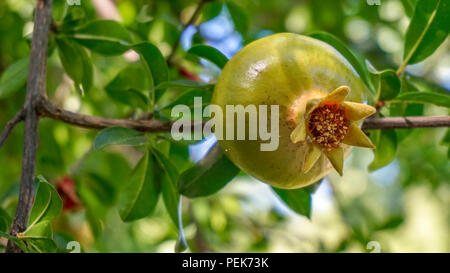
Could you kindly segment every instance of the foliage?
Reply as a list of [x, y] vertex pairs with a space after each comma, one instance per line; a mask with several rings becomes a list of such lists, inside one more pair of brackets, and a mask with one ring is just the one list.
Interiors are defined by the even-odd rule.
[[[330, 187], [335, 196], [337, 216], [328, 221], [341, 221], [345, 227], [332, 225], [331, 230], [340, 237], [336, 242], [326, 242], [326, 236], [315, 236], [315, 246], [300, 238], [305, 235], [289, 229], [290, 218], [301, 219], [303, 226], [314, 225], [298, 216], [314, 217], [314, 189], [280, 190], [258, 185], [238, 169], [210, 139], [190, 142], [175, 141], [166, 133], [144, 133], [121, 127], [113, 127], [94, 132], [49, 120], [41, 120], [37, 168], [51, 183], [38, 176], [38, 186], [27, 230], [15, 237], [8, 234], [17, 202], [23, 130], [16, 130], [0, 151], [0, 162], [4, 167], [0, 175], [0, 235], [12, 240], [26, 252], [44, 252], [65, 251], [67, 241], [79, 240], [87, 251], [166, 251], [168, 246], [182, 252], [186, 247], [191, 251], [272, 251], [277, 238], [300, 241], [301, 250], [287, 243], [284, 249], [296, 251], [366, 251], [366, 243], [375, 238], [386, 242], [385, 252], [389, 250], [392, 235], [401, 228], [407, 215], [402, 199], [419, 190], [443, 197], [449, 194], [449, 130], [434, 129], [370, 131], [370, 137], [378, 148], [371, 154], [356, 151], [348, 167], [351, 172], [339, 184], [332, 174], [319, 187]], [[271, 33], [286, 31], [308, 35], [329, 44], [342, 54], [368, 87], [367, 103], [382, 107], [377, 116], [423, 116], [429, 113], [449, 114], [450, 100], [448, 79], [450, 4], [448, 0], [382, 1], [380, 6], [372, 6], [363, 1], [342, 0], [302, 1], [279, 0], [275, 1], [209, 1], [203, 6], [200, 15], [184, 33], [178, 46], [178, 38], [197, 5], [197, 1], [116, 1], [119, 20], [105, 20], [89, 1], [83, 1], [81, 6], [68, 6], [65, 0], [54, 0], [53, 21], [48, 57], [47, 93], [50, 99], [72, 111], [99, 116], [138, 119], [151, 112], [151, 120], [166, 122], [173, 120], [170, 113], [174, 105], [183, 104], [193, 108], [193, 98], [201, 95], [204, 105], [209, 105], [215, 83], [227, 61], [242, 46]], [[0, 124], [5, 124], [21, 106], [24, 100], [29, 58], [29, 25], [33, 18], [30, 2], [8, 0], [0, 3], [2, 41], [0, 41]], [[76, 182], [76, 194], [84, 205], [81, 210], [69, 211], [62, 208], [68, 198], [61, 199], [56, 189], [59, 179], [68, 173]], [[359, 178], [368, 189], [359, 193], [346, 189]], [[398, 172], [393, 181], [385, 175], [380, 179], [375, 177], [384, 171]], [[448, 207], [448, 198], [434, 197], [438, 207]], [[448, 240], [444, 247], [431, 246], [427, 249], [448, 251]], [[256, 200], [261, 186], [267, 200]], [[397, 14], [388, 11], [387, 6], [396, 8]], [[434, 75], [439, 71], [446, 74], [440, 78]], [[448, 233], [449, 226], [444, 224], [443, 233]], [[167, 65], [173, 47], [175, 54]], [[386, 32], [394, 41], [386, 41]], [[313, 223], [319, 233], [320, 224]], [[196, 33], [186, 39], [189, 31]], [[439, 63], [441, 56], [448, 61]], [[266, 204], [265, 210], [258, 204]]]

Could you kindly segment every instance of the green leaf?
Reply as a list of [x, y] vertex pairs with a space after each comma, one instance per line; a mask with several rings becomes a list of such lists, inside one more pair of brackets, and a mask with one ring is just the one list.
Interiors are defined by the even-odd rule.
[[103, 227], [101, 219], [96, 215], [93, 213], [91, 209], [87, 209], [86, 212], [86, 218], [94, 237], [94, 238], [98, 238], [102, 232], [103, 231]]
[[151, 76], [153, 86], [157, 86], [162, 83], [168, 81], [169, 76], [168, 71], [168, 66], [165, 59], [162, 54], [156, 46], [148, 42], [137, 44], [132, 47], [136, 52], [140, 54], [142, 60], [145, 65], [143, 66], [149, 71], [147, 71]]
[[148, 99], [141, 90], [149, 90], [149, 85], [145, 72], [143, 68], [138, 66], [129, 66], [119, 72], [117, 76], [104, 88], [109, 97], [117, 102], [135, 107], [139, 107], [144, 110], [148, 109], [147, 108]]
[[433, 53], [448, 36], [450, 25], [450, 2], [447, 0], [419, 0], [405, 36], [404, 57], [404, 65], [417, 63], [425, 59]]
[[249, 23], [247, 14], [243, 8], [235, 3], [231, 1], [226, 1], [226, 6], [231, 16], [235, 29], [242, 34], [246, 35], [248, 31], [249, 25]]
[[170, 217], [176, 226], [178, 227], [178, 209], [177, 209], [180, 196], [178, 191], [177, 182], [179, 174], [176, 168], [168, 158], [159, 150], [155, 147], [151, 147], [151, 151], [157, 160], [157, 162], [163, 171], [165, 175], [163, 177], [162, 186], [162, 190], [163, 200]]
[[68, 76], [74, 81], [76, 86], [78, 87], [82, 86], [85, 93], [91, 88], [93, 80], [93, 70], [92, 63], [85, 50], [85, 49], [80, 46], [72, 41], [68, 39], [56, 39], [56, 43], [58, 47], [58, 51], [61, 62]]
[[311, 194], [307, 191], [303, 189], [299, 189], [289, 190], [274, 188], [272, 187], [273, 190], [284, 203], [295, 212], [306, 217], [310, 218], [311, 210]]
[[91, 88], [93, 84], [93, 66], [92, 62], [90, 58], [84, 49], [81, 48], [80, 54], [83, 65], [83, 77], [81, 82], [83, 89], [84, 92], [88, 92]]
[[[85, 206], [91, 207], [92, 202], [99, 202], [101, 207], [104, 208], [110, 207], [116, 203], [117, 192], [114, 183], [109, 179], [115, 179], [113, 178], [108, 179], [101, 175], [97, 173], [91, 171], [86, 173], [81, 179], [80, 186], [78, 190], [83, 198], [83, 201], [88, 204]], [[97, 211], [97, 216], [103, 215], [101, 211]]]
[[392, 162], [395, 158], [397, 149], [397, 138], [395, 130], [376, 130], [371, 132], [370, 138], [371, 138], [376, 147], [374, 151], [374, 158], [369, 167], [369, 171], [373, 171], [383, 167], [387, 165]]
[[46, 220], [47, 221], [41, 221], [38, 223], [29, 227], [25, 232], [18, 234], [18, 238], [23, 239], [21, 240], [28, 239], [52, 239], [53, 237], [53, 233], [52, 229], [51, 222]]
[[12, 219], [11, 218], [7, 212], [2, 208], [0, 206], [0, 231], [7, 232], [8, 232], [11, 224]]
[[202, 99], [202, 106], [204, 106], [210, 104], [212, 97], [212, 92], [203, 90], [194, 89], [183, 93], [179, 96], [173, 101], [167, 105], [161, 108], [160, 110], [167, 109], [173, 107], [177, 105], [187, 105], [188, 107], [193, 108], [194, 106], [194, 98], [197, 97], [201, 97]]
[[225, 65], [228, 61], [228, 59], [225, 55], [215, 48], [207, 45], [193, 45], [187, 52], [188, 54], [192, 54], [205, 59], [211, 62], [216, 65], [220, 68], [223, 69]]
[[373, 74], [377, 80], [377, 100], [380, 101], [392, 100], [399, 94], [401, 87], [401, 83], [399, 78], [394, 70], [386, 70]]
[[160, 191], [160, 183], [159, 183], [156, 171], [156, 164], [154, 156], [150, 153], [147, 152], [139, 162], [135, 168], [131, 177], [122, 190], [119, 200], [119, 211], [121, 219], [126, 222], [140, 219], [147, 216], [155, 209], [158, 199]]
[[73, 38], [79, 43], [93, 51], [105, 55], [119, 55], [130, 49], [132, 41], [131, 37], [126, 29], [118, 22], [111, 20], [97, 20], [89, 23], [74, 30]]
[[223, 3], [220, 1], [209, 1], [203, 6], [202, 11], [202, 20], [204, 21], [208, 21], [214, 18], [220, 14], [223, 8]]
[[198, 88], [207, 89], [212, 89], [213, 85], [202, 82], [189, 80], [173, 80], [175, 81], [170, 81], [164, 82], [155, 87], [155, 89], [159, 89], [176, 88], [195, 88], [200, 89]]
[[38, 188], [34, 200], [29, 219], [29, 224], [28, 226], [30, 229], [36, 224], [43, 221], [51, 221], [58, 216], [62, 209], [62, 201], [60, 197], [55, 188], [46, 181], [42, 176], [38, 176], [37, 180], [39, 181]]
[[14, 242], [24, 253], [28, 252], [28, 250], [24, 242], [16, 237], [2, 231], [0, 231], [0, 237], [3, 237]]
[[395, 99], [390, 101], [391, 102], [398, 102], [419, 103], [430, 103], [439, 106], [450, 108], [450, 96], [444, 94], [432, 92], [404, 92], [399, 94]]
[[94, 141], [94, 149], [98, 150], [108, 145], [121, 145], [138, 146], [147, 143], [147, 137], [142, 133], [132, 129], [120, 127], [111, 127], [103, 130], [97, 135]]
[[442, 138], [441, 145], [445, 145], [450, 146], [450, 129], [447, 129], [447, 132], [443, 139]]
[[383, 223], [378, 226], [377, 229], [378, 230], [394, 229], [396, 228], [404, 222], [404, 216], [402, 215], [394, 215], [389, 218]]
[[56, 243], [51, 239], [43, 238], [45, 239], [27, 239], [26, 242], [29, 248], [30, 252], [41, 253], [54, 253], [58, 251]]
[[0, 99], [5, 98], [13, 94], [18, 91], [22, 87], [23, 87], [27, 80], [28, 72], [29, 61], [29, 57], [25, 57], [17, 61], [9, 66], [0, 77]]
[[365, 65], [363, 65], [347, 46], [338, 38], [333, 35], [326, 32], [315, 32], [309, 35], [309, 36], [319, 40], [323, 41], [332, 46], [343, 55], [356, 71], [363, 81], [368, 88], [372, 91], [374, 90], [373, 85], [372, 85], [369, 77], [369, 73]]
[[207, 154], [205, 157], [194, 166], [181, 174], [178, 182], [179, 192], [185, 196], [192, 198], [197, 197], [210, 195], [220, 190], [237, 175], [240, 171], [225, 155], [217, 143]]
[[62, 20], [67, 10], [68, 5], [67, 4], [67, 0], [55, 0], [53, 1], [52, 12], [52, 19], [56, 22], [58, 22]]
[[416, 3], [417, 3], [417, 0], [401, 0], [402, 3], [406, 14], [407, 14], [408, 17], [411, 17], [413, 15]]
[[449, 160], [450, 158], [450, 129], [448, 129], [446, 134], [443, 139], [442, 138], [441, 145], [449, 146], [448, 147], [447, 156]]
[[308, 186], [301, 188], [303, 189], [307, 192], [311, 194], [314, 194], [321, 184], [323, 182], [324, 178], [321, 179], [317, 182]]

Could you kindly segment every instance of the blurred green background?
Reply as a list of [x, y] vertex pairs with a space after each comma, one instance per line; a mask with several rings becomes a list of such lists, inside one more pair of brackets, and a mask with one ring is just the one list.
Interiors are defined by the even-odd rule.
[[[398, 146], [395, 160], [381, 169], [370, 173], [367, 168], [373, 158], [373, 152], [356, 148], [346, 163], [343, 178], [333, 173], [323, 180], [313, 195], [311, 219], [298, 215], [281, 202], [267, 185], [245, 175], [239, 176], [214, 196], [183, 201], [183, 219], [186, 236], [192, 252], [368, 252], [380, 250], [384, 252], [450, 252], [450, 165], [446, 143], [442, 143], [447, 128], [432, 129], [417, 129], [398, 132]], [[98, 131], [78, 128], [43, 118], [40, 124], [37, 172], [56, 185], [66, 177], [72, 177], [81, 207], [66, 209], [54, 224], [55, 238], [63, 247], [66, 241], [78, 240], [85, 252], [173, 252], [177, 234], [160, 199], [157, 210], [149, 217], [130, 223], [122, 223], [115, 205], [121, 186], [143, 153], [139, 149], [118, 146], [99, 151], [92, 151], [92, 142]], [[290, 32], [305, 34], [318, 30], [330, 32], [341, 39], [358, 54], [365, 57], [377, 68], [398, 68], [403, 52], [403, 39], [411, 14], [407, 1], [381, 0], [381, 5], [369, 5], [375, 1], [343, 0], [300, 1], [288, 0], [242, 0], [223, 5], [220, 1], [206, 5], [195, 26], [189, 27], [182, 35], [180, 51], [186, 50], [194, 43], [203, 41], [217, 48], [230, 57], [251, 41], [275, 32]], [[81, 0], [81, 6], [68, 6], [65, 1], [55, 1], [54, 20], [58, 21], [64, 12], [85, 21], [98, 18], [119, 20], [130, 30], [136, 40], [150, 39], [166, 57], [180, 34], [180, 23], [186, 23], [196, 7], [197, 1], [180, 0], [158, 1], [141, 0], [91, 1]], [[47, 84], [47, 92], [51, 100], [69, 110], [86, 114], [120, 118], [134, 114], [131, 107], [116, 102], [107, 95], [104, 88], [120, 70], [137, 59], [131, 52], [121, 56], [107, 57], [92, 53], [91, 57], [94, 64], [94, 85], [88, 94], [81, 96], [63, 70], [57, 51], [50, 49]], [[34, 0], [5, 0], [0, 2], [0, 74], [14, 62], [28, 55], [33, 22]], [[14, 215], [20, 179], [23, 135], [23, 123], [14, 131], [0, 151], [0, 205], [10, 216]], [[450, 43], [448, 38], [426, 61], [408, 67], [407, 72], [421, 86], [430, 86], [439, 92], [448, 93], [450, 89]], [[23, 104], [26, 90], [24, 85], [18, 93], [0, 99], [0, 127], [4, 126]], [[183, 66], [204, 81], [214, 82], [221, 71], [209, 63], [181, 60]], [[193, 160], [199, 160], [214, 140], [209, 139], [195, 147], [174, 147], [173, 161], [187, 156]], [[428, 115], [448, 115], [448, 109], [428, 105], [416, 107], [412, 113]], [[185, 78], [183, 72], [171, 67], [171, 78]]]

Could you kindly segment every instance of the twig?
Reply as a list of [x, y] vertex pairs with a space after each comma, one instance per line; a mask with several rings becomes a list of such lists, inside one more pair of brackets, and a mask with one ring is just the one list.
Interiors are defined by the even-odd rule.
[[174, 44], [173, 44], [171, 52], [167, 59], [167, 62], [170, 66], [171, 64], [181, 40], [181, 36], [183, 32], [187, 29], [187, 27], [193, 24], [200, 14], [202, 8], [207, 2], [211, 2], [216, 0], [200, 0], [194, 12], [189, 20], [183, 27]]
[[[24, 105], [25, 118], [24, 133], [24, 140], [21, 181], [20, 187], [18, 204], [10, 233], [14, 236], [18, 233], [26, 230], [28, 220], [32, 205], [34, 188], [34, 184], [36, 161], [36, 153], [38, 141], [38, 129], [39, 117], [36, 107], [40, 97], [45, 95], [46, 81], [46, 73], [48, 46], [48, 37], [51, 20], [52, 0], [37, 0], [32, 41], [31, 48], [29, 69], [27, 85], [27, 93]], [[20, 248], [10, 240], [7, 245], [6, 252], [21, 252]]]
[[[129, 128], [144, 132], [170, 132], [172, 124], [170, 121], [166, 123], [158, 120], [150, 120], [140, 119], [136, 120], [124, 119], [116, 119], [79, 114], [64, 110], [59, 108], [46, 99], [45, 98], [41, 98], [39, 106], [40, 112], [44, 118], [46, 117], [66, 123], [81, 127], [95, 129], [102, 129], [116, 126]], [[450, 116], [426, 116], [424, 117], [399, 117], [377, 118], [369, 118], [364, 121], [362, 128], [366, 130], [371, 129], [396, 129], [415, 128], [438, 127], [450, 127]], [[196, 122], [194, 121], [192, 125], [194, 127]]]
[[145, 132], [168, 132], [171, 128], [172, 123], [165, 123], [158, 120], [142, 120], [120, 119], [107, 118], [80, 114], [75, 113], [61, 109], [56, 106], [46, 99], [42, 99], [40, 105], [40, 111], [43, 117], [47, 117], [80, 127], [96, 129], [102, 129], [116, 126], [129, 128]]
[[[18, 232], [22, 232], [26, 229], [33, 198], [35, 170], [36, 164], [35, 160], [38, 141], [38, 125], [40, 116], [51, 118], [66, 123], [86, 128], [101, 129], [109, 127], [118, 126], [130, 128], [145, 132], [170, 132], [172, 124], [171, 122], [166, 123], [156, 120], [140, 120], [116, 119], [84, 115], [71, 112], [59, 108], [46, 99], [45, 91], [46, 83], [46, 72], [48, 44], [48, 37], [51, 19], [52, 0], [37, 0], [33, 36], [31, 47], [29, 70], [27, 85], [27, 93], [24, 106], [7, 125], [0, 136], [0, 148], [14, 127], [21, 121], [25, 119], [24, 134], [24, 142], [21, 180], [18, 205], [11, 229], [11, 235], [15, 236]], [[371, 118], [365, 120], [362, 129], [392, 129], [438, 127], [450, 127], [450, 116], [442, 116], [438, 117], [405, 117]], [[195, 21], [198, 16], [203, 5], [214, 0], [201, 0], [196, 10], [184, 29]], [[9, 241], [5, 252], [20, 252], [19, 248], [11, 241]], [[180, 41], [178, 38], [168, 62], [170, 62]]]
[[25, 116], [25, 112], [23, 108], [17, 112], [17, 113], [6, 125], [0, 136], [0, 149], [10, 134], [13, 130], [15, 126], [23, 120]]
[[397, 117], [375, 118], [369, 118], [365, 120], [361, 128], [365, 130], [374, 129], [398, 129], [419, 128], [442, 127], [450, 127], [450, 116], [422, 116], [418, 117]]

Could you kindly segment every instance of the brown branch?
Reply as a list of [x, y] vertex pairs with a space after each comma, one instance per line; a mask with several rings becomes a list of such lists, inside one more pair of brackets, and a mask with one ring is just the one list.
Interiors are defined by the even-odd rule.
[[174, 44], [173, 44], [171, 52], [167, 59], [167, 63], [170, 65], [172, 64], [172, 60], [174, 57], [177, 49], [180, 43], [182, 34], [187, 28], [189, 26], [195, 23], [196, 20], [200, 14], [202, 8], [207, 2], [211, 2], [216, 0], [200, 0], [194, 12], [189, 20], [183, 27]]
[[[170, 132], [172, 124], [171, 122], [165, 123], [158, 120], [150, 120], [140, 119], [136, 120], [124, 119], [116, 119], [79, 114], [64, 110], [56, 106], [46, 99], [42, 97], [39, 104], [39, 110], [43, 117], [46, 117], [66, 123], [81, 127], [95, 129], [102, 129], [116, 126], [129, 128], [144, 132]], [[439, 127], [450, 127], [450, 116], [429, 116], [427, 117], [400, 117], [378, 118], [369, 118], [364, 121], [362, 128], [366, 130], [381, 129], [395, 129], [416, 128]]]
[[80, 127], [96, 129], [102, 129], [116, 126], [129, 128], [144, 132], [168, 132], [171, 128], [172, 123], [164, 123], [158, 120], [141, 120], [121, 119], [117, 119], [93, 116], [79, 114], [64, 110], [56, 106], [46, 99], [42, 98], [40, 105], [40, 111], [43, 117], [47, 117]]
[[15, 126], [23, 120], [25, 116], [25, 112], [23, 108], [17, 112], [17, 113], [5, 126], [0, 136], [0, 149], [10, 134], [13, 130]]
[[[18, 233], [26, 230], [28, 220], [32, 205], [34, 189], [34, 184], [36, 161], [36, 153], [38, 141], [38, 128], [39, 118], [36, 106], [40, 97], [44, 96], [46, 85], [46, 73], [48, 46], [48, 37], [51, 20], [52, 0], [37, 0], [32, 41], [31, 46], [29, 70], [27, 84], [27, 93], [24, 105], [25, 120], [24, 131], [24, 143], [22, 165], [22, 172], [18, 204], [10, 233], [14, 236]], [[5, 252], [22, 252], [10, 239]]]
[[420, 128], [443, 127], [450, 127], [450, 116], [419, 116], [417, 117], [397, 117], [375, 118], [369, 118], [365, 120], [362, 126], [362, 130], [379, 129], [397, 129]]

